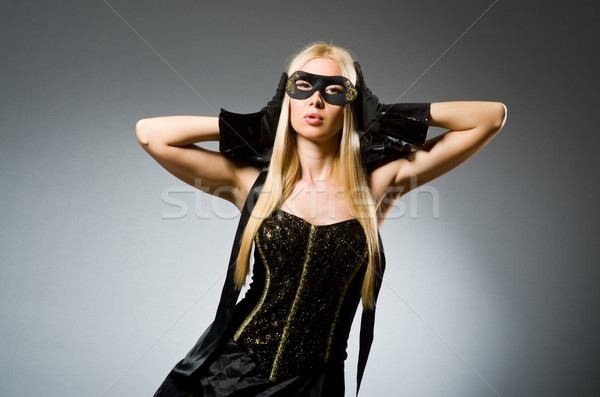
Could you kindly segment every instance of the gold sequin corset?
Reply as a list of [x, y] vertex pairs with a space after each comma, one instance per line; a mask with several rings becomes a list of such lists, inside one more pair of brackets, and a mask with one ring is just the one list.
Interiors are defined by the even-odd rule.
[[358, 220], [352, 219], [328, 225], [314, 225], [301, 218], [279, 209], [263, 221], [255, 236], [255, 259], [252, 284], [246, 296], [254, 295], [258, 301], [233, 335], [234, 340], [244, 348], [271, 381], [284, 379], [321, 366], [332, 360], [342, 360], [346, 358], [345, 349], [352, 321], [360, 299], [360, 291], [367, 261], [367, 246], [365, 234]]

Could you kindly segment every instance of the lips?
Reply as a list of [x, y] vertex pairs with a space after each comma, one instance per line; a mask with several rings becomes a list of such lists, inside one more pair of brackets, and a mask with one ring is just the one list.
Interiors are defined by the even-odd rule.
[[304, 119], [308, 124], [313, 125], [319, 125], [323, 123], [323, 119], [321, 116], [316, 113], [309, 113], [304, 116]]

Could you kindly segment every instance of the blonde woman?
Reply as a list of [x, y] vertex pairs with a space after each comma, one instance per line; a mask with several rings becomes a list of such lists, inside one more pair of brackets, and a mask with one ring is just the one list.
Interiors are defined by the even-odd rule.
[[[358, 377], [359, 387], [372, 339], [375, 305], [386, 261], [378, 231], [395, 200], [404, 194], [458, 166], [487, 144], [502, 128], [507, 113], [503, 104], [491, 102], [459, 102], [382, 105], [366, 86], [360, 68], [345, 49], [319, 42], [307, 46], [292, 59], [272, 101], [259, 112], [245, 116], [222, 111], [219, 117], [172, 116], [140, 120], [135, 129], [140, 144], [156, 161], [180, 180], [236, 204], [242, 214], [234, 242], [227, 277], [215, 320], [184, 359], [175, 366], [154, 396], [344, 396], [344, 366], [347, 338], [359, 302], [363, 305]], [[248, 275], [254, 247], [252, 283], [243, 300], [236, 301]], [[193, 143], [219, 139], [221, 152], [208, 151]], [[428, 126], [447, 128], [448, 132], [425, 141]]]

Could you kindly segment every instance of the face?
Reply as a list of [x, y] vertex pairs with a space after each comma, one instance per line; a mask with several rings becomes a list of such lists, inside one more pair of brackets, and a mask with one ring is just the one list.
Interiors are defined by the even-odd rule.
[[[310, 140], [321, 141], [331, 139], [339, 133], [343, 124], [343, 104], [335, 105], [329, 102], [337, 102], [330, 98], [343, 94], [344, 88], [335, 82], [325, 79], [326, 83], [320, 90], [315, 90], [307, 99], [295, 99], [290, 96], [290, 118], [291, 126], [298, 135]], [[300, 70], [312, 75], [327, 76], [341, 76], [342, 72], [337, 63], [329, 58], [315, 58], [306, 63]], [[313, 90], [316, 82], [310, 78], [314, 76], [300, 74], [305, 80], [299, 79], [295, 81], [295, 89], [307, 92]], [[328, 97], [326, 102], [322, 90]]]

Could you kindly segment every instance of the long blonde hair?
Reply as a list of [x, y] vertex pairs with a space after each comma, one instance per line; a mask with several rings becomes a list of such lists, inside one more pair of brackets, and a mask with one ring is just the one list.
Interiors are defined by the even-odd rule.
[[[359, 138], [351, 104], [346, 104], [344, 108], [342, 133], [339, 152], [334, 162], [334, 170], [344, 190], [345, 199], [350, 211], [359, 221], [365, 232], [368, 249], [368, 263], [361, 291], [363, 308], [371, 310], [374, 306], [373, 292], [378, 270], [379, 257], [378, 222], [374, 197], [368, 183], [367, 175], [362, 163]], [[261, 222], [280, 206], [289, 195], [300, 178], [301, 168], [296, 149], [295, 134], [290, 132], [289, 121], [289, 97], [285, 95], [277, 128], [270, 165], [262, 191], [254, 207], [243, 234], [235, 271], [235, 280], [236, 288], [241, 289], [245, 283], [249, 270], [249, 260], [253, 241]], [[339, 65], [343, 75], [355, 84], [357, 78], [352, 57], [346, 49], [321, 42], [314, 42], [303, 49], [289, 62], [288, 75], [300, 69], [311, 59], [326, 57], [331, 59]]]

